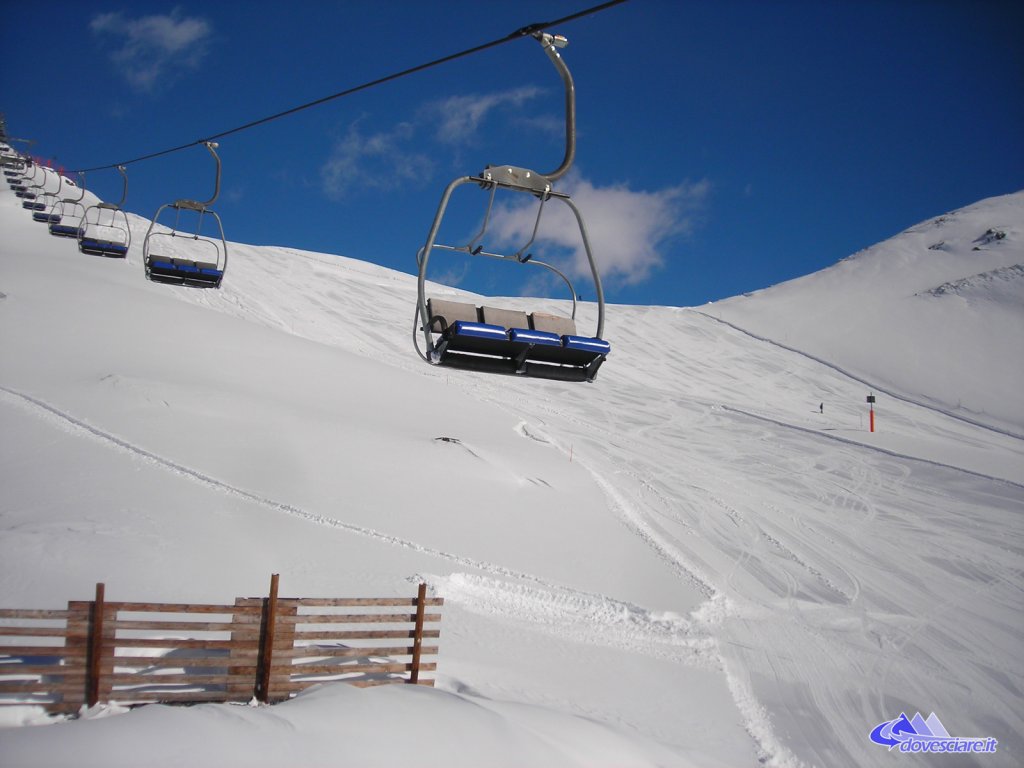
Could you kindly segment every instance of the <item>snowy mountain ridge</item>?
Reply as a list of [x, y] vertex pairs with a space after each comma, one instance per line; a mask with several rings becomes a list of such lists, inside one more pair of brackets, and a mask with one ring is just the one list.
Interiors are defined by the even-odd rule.
[[[1020, 436], [1024, 434], [1024, 401], [1018, 394], [1024, 375], [1024, 322], [1015, 270], [1024, 260], [1024, 191], [983, 201], [914, 226], [888, 240], [850, 256], [830, 268], [749, 295], [718, 302], [704, 309], [710, 314], [831, 363], [890, 392]], [[971, 302], [957, 306], [941, 299], [955, 286], [967, 290], [967, 281], [971, 283]], [[977, 277], [991, 272], [991, 281]]]

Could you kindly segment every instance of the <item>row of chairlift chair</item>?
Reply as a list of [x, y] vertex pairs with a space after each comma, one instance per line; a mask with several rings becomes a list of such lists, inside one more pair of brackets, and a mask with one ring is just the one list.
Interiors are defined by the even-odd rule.
[[[568, 44], [564, 37], [537, 31], [531, 35], [539, 42], [562, 80], [565, 92], [566, 150], [561, 166], [546, 175], [512, 165], [489, 165], [478, 175], [458, 177], [446, 186], [425, 243], [417, 255], [418, 285], [413, 337], [418, 356], [432, 365], [486, 372], [578, 382], [592, 382], [610, 352], [610, 344], [603, 338], [605, 303], [600, 279], [582, 216], [568, 194], [554, 190], [554, 183], [567, 173], [575, 157], [575, 89], [572, 77], [558, 50]], [[179, 200], [159, 207], [152, 220], [143, 245], [144, 272], [151, 281], [219, 288], [227, 265], [227, 247], [220, 218], [211, 208], [220, 193], [221, 162], [213, 142], [204, 143], [217, 164], [214, 194], [208, 201]], [[570, 317], [452, 301], [426, 295], [426, 276], [431, 254], [438, 250], [546, 269], [566, 283], [573, 300]], [[98, 203], [87, 208], [83, 204], [85, 188], [83, 175], [77, 197], [61, 198], [57, 193], [45, 193], [46, 169], [37, 181], [35, 167], [29, 179], [24, 160], [20, 168], [4, 170], [16, 192], [34, 206], [34, 219], [48, 223], [52, 235], [77, 237], [82, 252], [124, 258], [130, 243], [130, 229], [122, 207], [127, 194], [127, 175], [123, 166], [118, 166], [125, 187], [118, 204]], [[593, 336], [579, 335], [576, 325], [577, 294], [569, 278], [554, 266], [534, 257], [533, 250], [545, 205], [553, 200], [568, 206], [578, 224], [581, 241], [589, 262], [597, 301], [597, 322]], [[498, 190], [533, 196], [539, 203], [532, 236], [522, 248], [511, 254], [488, 250], [484, 243]], [[436, 240], [453, 191], [465, 184], [474, 184], [489, 194], [481, 230], [465, 245], [446, 245]], [[182, 215], [196, 215], [196, 228], [190, 234], [180, 228]], [[202, 235], [203, 224], [212, 219], [218, 229], [214, 235]], [[102, 238], [89, 233], [102, 227], [118, 236]], [[174, 212], [174, 222], [169, 226], [160, 224], [161, 216]], [[50, 205], [35, 202], [49, 194]]]
[[[12, 151], [2, 154], [4, 175], [25, 209], [33, 211], [33, 220], [47, 224], [51, 235], [76, 239], [81, 252], [105, 257], [126, 258], [131, 242], [131, 229], [123, 207], [127, 197], [128, 181], [125, 166], [116, 166], [122, 178], [122, 195], [117, 203], [97, 202], [89, 206], [85, 204], [85, 174], [80, 172], [77, 186], [58, 172], [56, 191], [47, 191], [49, 169]], [[143, 259], [146, 277], [157, 282], [202, 287], [220, 287], [227, 266], [227, 245], [220, 216], [210, 208], [220, 193], [221, 163], [214, 142], [204, 142], [216, 162], [216, 179], [213, 197], [208, 201], [179, 200], [161, 206], [154, 215], [143, 243]], [[183, 218], [194, 214], [195, 231], [182, 229]], [[77, 188], [77, 195], [61, 197], [64, 185]], [[174, 223], [162, 224], [161, 218], [168, 219], [173, 211]], [[211, 234], [205, 224], [215, 222], [216, 231]]]

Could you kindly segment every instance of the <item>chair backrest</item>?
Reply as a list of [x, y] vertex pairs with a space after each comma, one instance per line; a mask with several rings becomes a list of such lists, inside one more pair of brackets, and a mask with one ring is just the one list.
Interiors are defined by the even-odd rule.
[[574, 320], [567, 317], [545, 313], [537, 312], [530, 314], [531, 328], [535, 330], [552, 332], [561, 335], [576, 335], [576, 328]]
[[428, 299], [427, 307], [428, 315], [432, 322], [431, 327], [432, 332], [442, 332], [457, 321], [480, 322], [476, 306], [472, 304], [434, 299]]
[[510, 328], [528, 329], [529, 325], [526, 312], [495, 308], [484, 306], [481, 311], [483, 322], [501, 326], [505, 328]]

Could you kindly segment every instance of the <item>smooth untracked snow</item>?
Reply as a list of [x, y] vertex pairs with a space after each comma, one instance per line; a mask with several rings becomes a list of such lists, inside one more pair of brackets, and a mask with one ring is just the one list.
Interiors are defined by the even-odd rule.
[[[0, 553], [4, 607], [61, 607], [104, 581], [110, 600], [220, 601], [265, 590], [271, 572], [280, 572], [282, 594], [307, 596], [408, 595], [421, 578], [445, 600], [437, 689], [323, 687], [277, 707], [103, 708], [71, 723], [0, 730], [0, 763], [7, 765], [139, 765], [231, 765], [880, 765], [904, 758], [868, 741], [871, 728], [904, 712], [935, 712], [953, 735], [995, 737], [1000, 750], [972, 764], [1017, 765], [1024, 757], [1022, 622], [1024, 459], [1021, 355], [1024, 194], [987, 200], [944, 219], [940, 237], [929, 222], [821, 273], [753, 296], [696, 309], [610, 306], [606, 326], [612, 353], [593, 386], [431, 369], [412, 350], [414, 278], [340, 257], [234, 244], [221, 291], [157, 285], [144, 280], [140, 248], [148, 222], [136, 217], [127, 261], [80, 255], [74, 242], [50, 237], [9, 192], [0, 192]], [[851, 331], [857, 297], [873, 296], [862, 333]], [[40, 721], [39, 712], [0, 710], [8, 725]], [[561, 309], [557, 302], [519, 298], [505, 303], [530, 309]], [[875, 391], [878, 431], [868, 433], [867, 392]], [[593, 324], [593, 305], [581, 305], [581, 328]], [[976, 243], [992, 227], [1006, 237]]]

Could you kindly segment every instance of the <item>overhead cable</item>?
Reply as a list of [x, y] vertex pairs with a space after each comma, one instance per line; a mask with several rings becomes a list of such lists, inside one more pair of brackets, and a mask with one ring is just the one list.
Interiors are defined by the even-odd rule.
[[170, 154], [247, 130], [328, 102], [363, 91], [454, 60], [472, 55], [543, 30], [594, 14], [623, 3], [628, 0], [610, 0], [600, 4], [555, 20], [527, 25], [505, 36], [444, 57], [391, 74], [303, 104], [200, 139], [124, 161], [73, 171], [79, 173], [110, 169], [133, 164]]

